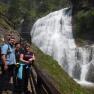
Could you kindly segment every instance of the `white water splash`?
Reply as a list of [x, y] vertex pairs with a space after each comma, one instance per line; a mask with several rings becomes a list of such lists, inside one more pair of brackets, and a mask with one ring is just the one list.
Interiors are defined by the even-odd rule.
[[69, 75], [76, 79], [79, 79], [80, 81], [84, 81], [88, 80], [92, 82], [94, 81], [94, 77], [89, 78], [88, 76], [90, 75], [89, 72], [92, 71], [90, 66], [93, 66], [94, 65], [93, 60], [94, 62], [93, 56], [94, 58], [94, 47], [76, 47], [74, 38], [73, 37], [71, 19], [72, 20], [71, 12], [72, 11], [66, 8], [61, 10], [53, 12], [44, 17], [37, 20], [33, 27], [31, 32], [32, 42], [35, 44], [45, 53], [52, 56], [55, 60], [57, 60], [59, 65], [64, 68], [65, 71], [68, 72]]

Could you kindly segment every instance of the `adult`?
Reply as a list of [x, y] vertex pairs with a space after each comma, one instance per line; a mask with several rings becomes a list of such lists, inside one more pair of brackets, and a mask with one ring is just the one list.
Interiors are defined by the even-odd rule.
[[[20, 83], [20, 87], [22, 87], [22, 92], [24, 92], [24, 94], [28, 94], [28, 79], [30, 74], [29, 73], [30, 73], [30, 66], [35, 59], [35, 56], [34, 53], [30, 50], [30, 45], [28, 44], [26, 44], [24, 49], [24, 53], [22, 53], [20, 54], [20, 62], [21, 62], [21, 65], [20, 66], [23, 66], [22, 79], [19, 79], [19, 81], [21, 81], [19, 82]], [[20, 82], [21, 82], [21, 83]]]
[[4, 79], [4, 83], [3, 86], [4, 84], [3, 88], [4, 86], [6, 91], [7, 90], [9, 86], [11, 79], [12, 76], [13, 78], [13, 85], [14, 83], [14, 82], [15, 68], [16, 61], [15, 56], [15, 47], [14, 49], [15, 42], [15, 38], [16, 37], [12, 36], [8, 39], [7, 43], [4, 44], [1, 48], [1, 52], [2, 66], [2, 79]]

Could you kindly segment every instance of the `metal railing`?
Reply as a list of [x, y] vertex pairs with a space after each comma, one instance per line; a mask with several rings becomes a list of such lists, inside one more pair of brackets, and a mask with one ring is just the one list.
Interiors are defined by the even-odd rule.
[[34, 94], [60, 94], [60, 93], [56, 88], [49, 80], [44, 74], [41, 70], [42, 69], [40, 69], [35, 65], [33, 64], [31, 68], [31, 74], [30, 81], [32, 92]]

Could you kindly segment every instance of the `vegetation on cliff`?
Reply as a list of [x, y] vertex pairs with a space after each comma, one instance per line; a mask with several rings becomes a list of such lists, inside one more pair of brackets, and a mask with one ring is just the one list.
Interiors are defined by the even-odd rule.
[[94, 41], [94, 36], [93, 38], [94, 32], [94, 27], [93, 29], [94, 19], [94, 0], [69, 0], [72, 2], [73, 10], [73, 26], [74, 36], [76, 40], [76, 42], [79, 42], [79, 44], [92, 44]]
[[[11, 21], [14, 23], [13, 21], [16, 19], [18, 20], [19, 19], [20, 21], [20, 18], [24, 18], [24, 16], [31, 16], [33, 19], [33, 17], [38, 18], [50, 12], [50, 11], [54, 11], [58, 9], [60, 9], [67, 6], [68, 5], [68, 1], [66, 0], [58, 0], [58, 3], [57, 0], [7, 0], [11, 2], [8, 4], [9, 6], [8, 10], [9, 10], [7, 14], [7, 15], [10, 20], [11, 17]], [[0, 0], [2, 1], [4, 0]]]
[[75, 26], [76, 24], [76, 37], [74, 38], [80, 38], [86, 40], [94, 41], [94, 35], [93, 37], [94, 33], [94, 25], [93, 27], [94, 23], [94, 9], [89, 9], [91, 10], [81, 10], [77, 13], [75, 17], [76, 22]]
[[38, 50], [36, 46], [32, 44], [32, 47], [34, 51], [36, 56], [36, 60], [35, 64], [44, 72], [45, 72], [45, 77], [46, 75], [48, 79], [49, 76], [50, 80], [55, 87], [59, 90], [61, 94], [93, 94], [93, 92], [90, 92], [84, 88], [83, 88], [79, 85], [70, 77], [69, 76], [66, 72], [62, 70], [62, 69], [55, 60], [53, 60], [51, 56], [47, 55], [46, 55], [41, 51], [39, 49]]
[[[74, 36], [77, 41], [80, 40], [80, 42], [87, 41], [85, 40], [90, 41], [94, 41], [94, 36], [93, 38], [94, 31], [93, 27], [94, 21], [94, 1], [92, 0], [58, 0], [58, 3], [57, 0], [10, 0], [4, 1], [6, 0], [0, 0], [3, 2], [0, 2], [0, 15], [3, 15], [4, 18], [8, 20], [5, 21], [13, 28], [21, 31], [22, 33], [23, 31], [22, 36], [24, 36], [25, 37], [26, 35], [30, 37], [30, 31], [34, 22], [39, 18], [49, 13], [50, 12], [69, 6], [69, 4], [71, 4], [70, 6], [72, 6], [73, 10], [73, 26]], [[27, 39], [28, 39], [29, 42], [30, 40], [31, 39], [26, 38]], [[28, 33], [23, 33], [26, 32]]]
[[[10, 0], [4, 1], [6, 0], [1, 0], [2, 4], [3, 2], [7, 7], [8, 5], [7, 9], [8, 10], [4, 12], [4, 13], [6, 17], [12, 24], [10, 24], [12, 28], [13, 27], [15, 29], [20, 30], [22, 33], [22, 37], [23, 35], [25, 39], [26, 34], [29, 38], [30, 36], [30, 32], [32, 25], [35, 21], [36, 20], [40, 17], [41, 17], [47, 14], [52, 11], [60, 9], [68, 5], [67, 0], [58, 0], [58, 3], [57, 0]], [[3, 13], [2, 11], [1, 15]], [[26, 33], [23, 32], [28, 32]]]

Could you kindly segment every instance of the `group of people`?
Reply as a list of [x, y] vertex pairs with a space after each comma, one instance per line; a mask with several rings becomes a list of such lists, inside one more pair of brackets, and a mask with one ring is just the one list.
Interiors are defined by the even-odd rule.
[[14, 36], [12, 35], [8, 35], [7, 42], [4, 43], [1, 47], [1, 61], [0, 59], [1, 64], [2, 76], [3, 81], [2, 79], [3, 83], [2, 81], [3, 88], [4, 88], [6, 92], [9, 86], [10, 81], [11, 83], [11, 78], [14, 78], [12, 79], [13, 81], [13, 91], [15, 91], [15, 88], [18, 89], [16, 88], [20, 89], [16, 91], [20, 94], [28, 94], [28, 81], [30, 70], [30, 66], [33, 62], [35, 60], [35, 56], [33, 52], [31, 51], [30, 46], [29, 44], [22, 45], [18, 42], [16, 42], [16, 40]]

